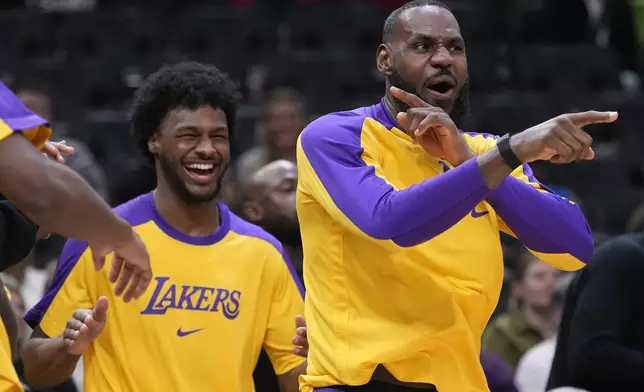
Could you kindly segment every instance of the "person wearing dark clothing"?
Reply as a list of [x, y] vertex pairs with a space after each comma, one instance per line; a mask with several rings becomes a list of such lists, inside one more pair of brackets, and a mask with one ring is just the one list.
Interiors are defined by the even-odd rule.
[[623, 236], [607, 242], [598, 249], [588, 266], [577, 275], [569, 287], [564, 307], [557, 346], [547, 390], [565, 386], [585, 389], [593, 392], [644, 391], [644, 284], [644, 233], [634, 236]]

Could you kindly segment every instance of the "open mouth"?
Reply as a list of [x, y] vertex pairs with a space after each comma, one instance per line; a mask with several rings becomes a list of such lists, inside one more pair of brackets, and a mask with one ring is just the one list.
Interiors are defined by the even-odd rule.
[[446, 76], [443, 76], [432, 79], [429, 84], [428, 82], [427, 88], [433, 96], [437, 98], [442, 99], [450, 98], [454, 91], [455, 85], [455, 81], [450, 77]]
[[195, 182], [203, 184], [212, 182], [215, 178], [215, 167], [213, 164], [197, 163], [184, 164], [184, 168], [188, 174]]

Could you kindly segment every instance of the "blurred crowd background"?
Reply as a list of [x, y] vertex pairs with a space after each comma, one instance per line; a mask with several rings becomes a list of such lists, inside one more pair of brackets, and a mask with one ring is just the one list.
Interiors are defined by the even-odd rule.
[[[66, 164], [81, 173], [113, 206], [154, 188], [154, 172], [135, 148], [127, 126], [128, 105], [133, 92], [145, 76], [167, 63], [190, 59], [214, 64], [237, 80], [244, 97], [233, 142], [233, 159], [220, 198], [238, 209], [245, 184], [259, 168], [277, 159], [295, 160], [295, 141], [306, 124], [318, 115], [375, 103], [383, 96], [384, 82], [375, 67], [375, 53], [386, 16], [405, 1], [395, 0], [30, 0], [1, 0], [0, 5], [0, 79], [16, 91], [27, 106], [53, 122], [54, 140], [64, 139], [77, 149]], [[596, 160], [568, 165], [539, 164], [533, 167], [538, 178], [552, 190], [581, 204], [599, 243], [616, 234], [642, 231], [644, 224], [644, 134], [640, 125], [644, 117], [641, 87], [642, 55], [639, 44], [644, 37], [644, 0], [445, 0], [457, 17], [466, 40], [470, 77], [472, 112], [467, 131], [501, 135], [517, 132], [563, 112], [594, 109], [620, 111], [617, 124], [592, 126]], [[500, 359], [511, 369], [520, 392], [542, 391], [550, 364], [562, 296], [569, 279], [523, 251], [515, 242], [505, 238], [506, 285], [496, 314], [484, 338], [483, 347], [493, 366]], [[4, 277], [19, 312], [33, 305], [43, 292], [65, 239], [53, 237], [40, 243], [28, 258]], [[257, 391], [274, 391], [275, 383], [261, 374], [256, 377]], [[77, 380], [54, 390], [63, 391], [83, 390]], [[293, 185], [280, 188], [281, 193], [295, 192]]]

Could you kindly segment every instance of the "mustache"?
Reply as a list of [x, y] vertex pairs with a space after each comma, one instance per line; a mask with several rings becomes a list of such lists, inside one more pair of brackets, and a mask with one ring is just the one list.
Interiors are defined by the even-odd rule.
[[453, 72], [446, 68], [441, 68], [440, 71], [429, 77], [426, 81], [426, 85], [430, 85], [429, 84], [432, 80], [436, 78], [445, 76], [450, 77], [457, 84], [457, 80]]

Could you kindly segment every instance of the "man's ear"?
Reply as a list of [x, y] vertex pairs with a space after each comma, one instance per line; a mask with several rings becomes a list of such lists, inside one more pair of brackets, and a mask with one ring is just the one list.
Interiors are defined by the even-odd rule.
[[381, 43], [377, 50], [376, 59], [377, 67], [380, 72], [387, 76], [391, 75], [393, 68], [393, 60], [392, 56], [391, 49], [387, 44]]
[[160, 142], [159, 138], [157, 133], [156, 133], [152, 135], [148, 141], [148, 149], [150, 153], [154, 155], [159, 153], [161, 149]]
[[253, 201], [245, 201], [242, 205], [242, 212], [245, 217], [252, 223], [257, 223], [262, 221], [264, 217], [264, 210], [262, 206], [257, 201], [251, 200]]

